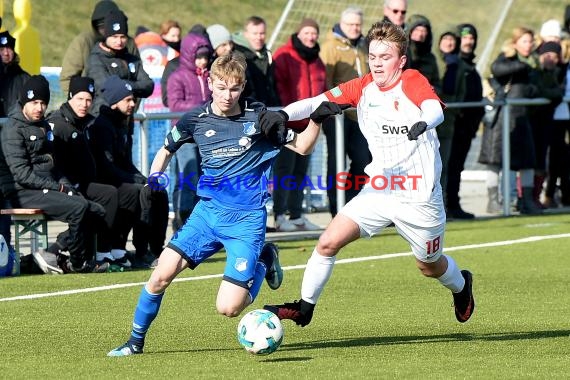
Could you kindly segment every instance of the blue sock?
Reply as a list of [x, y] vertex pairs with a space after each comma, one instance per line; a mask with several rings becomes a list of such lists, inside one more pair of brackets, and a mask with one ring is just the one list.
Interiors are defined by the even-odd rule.
[[141, 292], [135, 312], [132, 326], [133, 326], [129, 343], [142, 347], [144, 346], [144, 340], [148, 329], [158, 313], [164, 293], [154, 294], [149, 293], [145, 285]]
[[265, 278], [266, 271], [267, 271], [266, 267], [264, 263], [260, 261], [257, 261], [256, 268], [253, 280], [253, 283], [249, 291], [252, 304], [258, 294], [262, 284]]

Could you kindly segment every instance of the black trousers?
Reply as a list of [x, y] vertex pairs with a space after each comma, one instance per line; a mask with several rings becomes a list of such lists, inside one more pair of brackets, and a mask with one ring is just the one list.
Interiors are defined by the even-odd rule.
[[116, 217], [112, 244], [112, 248], [121, 249], [125, 250], [128, 237], [131, 230], [133, 231], [133, 244], [135, 247], [137, 257], [143, 257], [149, 250], [153, 255], [158, 256], [162, 251], [166, 237], [166, 232], [168, 225], [168, 198], [165, 192], [158, 193], [153, 198], [149, 217], [148, 221], [144, 221], [140, 218], [142, 213], [140, 199], [140, 192], [144, 185], [127, 183], [123, 183], [117, 187], [119, 204]]
[[570, 135], [570, 120], [554, 120], [553, 127], [551, 132], [550, 145], [548, 156], [548, 172], [547, 183], [545, 193], [547, 197], [553, 198], [555, 194], [557, 181], [560, 177], [560, 187], [562, 195], [563, 204], [570, 204], [570, 146], [566, 142], [566, 135]]
[[[345, 151], [350, 161], [348, 172], [347, 180], [353, 181], [354, 176], [365, 176], [364, 168], [370, 163], [372, 158], [368, 146], [367, 142], [361, 131], [357, 122], [346, 116], [344, 118], [344, 129]], [[326, 137], [327, 145], [327, 180], [332, 177], [332, 186], [328, 186], [327, 193], [329, 201], [329, 210], [333, 217], [337, 214], [336, 179], [337, 172], [336, 165], [336, 142], [335, 119], [331, 117], [324, 121], [322, 125]], [[356, 186], [352, 186], [346, 190], [345, 199], [347, 203], [353, 198], [361, 191]]]
[[68, 229], [65, 233], [65, 246], [69, 249], [70, 255], [70, 260], [73, 265], [80, 267], [87, 260], [91, 260], [94, 255], [94, 227], [96, 216], [90, 212], [89, 201], [82, 196], [70, 196], [65, 193], [49, 190], [18, 190], [10, 199], [12, 207], [33, 208], [37, 208], [42, 209], [47, 217], [51, 219], [63, 222], [68, 224]]
[[118, 191], [114, 186], [110, 185], [93, 182], [79, 188], [86, 199], [99, 203], [106, 211], [104, 218], [100, 220], [96, 227], [97, 233], [97, 251], [102, 252], [109, 252], [112, 247], [112, 240], [113, 228], [119, 202], [118, 195]]

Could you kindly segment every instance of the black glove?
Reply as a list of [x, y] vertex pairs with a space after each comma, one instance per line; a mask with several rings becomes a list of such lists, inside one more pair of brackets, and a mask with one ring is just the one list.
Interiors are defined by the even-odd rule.
[[334, 115], [341, 114], [343, 110], [351, 107], [351, 104], [338, 104], [333, 102], [327, 101], [323, 101], [310, 115], [310, 119], [316, 123], [320, 124], [329, 117]]
[[79, 195], [79, 193], [72, 185], [63, 183], [60, 183], [59, 190], [59, 192], [65, 193], [69, 195], [70, 196], [75, 195]]
[[428, 124], [423, 121], [419, 121], [412, 125], [407, 135], [409, 141], [410, 140], [417, 140], [419, 136], [425, 132]]
[[259, 113], [259, 121], [261, 130], [265, 137], [275, 146], [281, 146], [287, 144], [287, 135], [288, 131], [286, 126], [289, 116], [283, 111], [274, 111], [264, 110]]

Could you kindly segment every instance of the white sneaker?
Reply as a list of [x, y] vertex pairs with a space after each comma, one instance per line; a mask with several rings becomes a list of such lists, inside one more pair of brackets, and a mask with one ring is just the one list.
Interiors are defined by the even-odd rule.
[[99, 262], [104, 262], [102, 261], [110, 262], [114, 262], [115, 259], [114, 259], [113, 255], [109, 252], [96, 252], [96, 261]]
[[317, 225], [312, 223], [303, 216], [300, 217], [300, 218], [289, 220], [289, 224], [290, 223], [295, 226], [297, 230], [304, 231], [315, 231], [323, 229], [321, 227]]
[[275, 220], [275, 227], [276, 231], [281, 232], [292, 232], [297, 230], [297, 226], [293, 225], [290, 220], [286, 219], [285, 215], [278, 215]]

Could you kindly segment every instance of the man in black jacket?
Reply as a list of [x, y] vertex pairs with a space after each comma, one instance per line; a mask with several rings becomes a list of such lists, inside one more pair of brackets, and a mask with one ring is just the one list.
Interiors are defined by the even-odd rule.
[[98, 182], [114, 185], [118, 189], [119, 203], [115, 224], [118, 235], [111, 253], [116, 260], [124, 259], [126, 252], [126, 244], [129, 232], [133, 228], [133, 244], [136, 249], [133, 266], [138, 267], [148, 266], [162, 251], [166, 236], [166, 231], [168, 223], [168, 198], [165, 191], [153, 192], [151, 200], [146, 192], [140, 192], [147, 183], [147, 179], [134, 165], [132, 159], [132, 147], [129, 136], [128, 118], [133, 114], [135, 106], [133, 89], [130, 83], [115, 76], [110, 76], [103, 85], [102, 95], [109, 106], [101, 105], [99, 114], [90, 130], [90, 143], [97, 165]]
[[[479, 108], [468, 108], [460, 109], [456, 117], [449, 161], [446, 194], [447, 203], [446, 205], [448, 218], [453, 219], [474, 219], [474, 214], [465, 211], [461, 208], [459, 195], [461, 176], [468, 153], [470, 149], [472, 140], [475, 136], [484, 113], [483, 107]], [[477, 30], [472, 24], [460, 24], [457, 31], [460, 37], [460, 48], [459, 57], [466, 63], [468, 68], [465, 78], [465, 97], [459, 101], [468, 102], [477, 102], [482, 100], [483, 91], [481, 78], [476, 69], [476, 65], [473, 61], [475, 57], [474, 51], [477, 43]]]
[[30, 78], [29, 74], [20, 67], [18, 54], [14, 51], [16, 39], [10, 35], [8, 31], [0, 32], [0, 57], [2, 64], [0, 67], [0, 118], [7, 117], [11, 109], [17, 102], [21, 89], [26, 81]]
[[68, 223], [66, 243], [71, 257], [45, 252], [33, 252], [35, 260], [45, 273], [92, 272], [107, 271], [108, 263], [99, 265], [94, 262], [94, 244], [93, 223], [97, 216], [103, 216], [105, 211], [101, 206], [82, 197], [69, 181], [58, 170], [54, 164], [53, 151], [53, 132], [44, 117], [50, 98], [49, 83], [42, 75], [31, 76], [23, 87], [18, 101], [20, 106], [12, 108], [7, 125], [2, 129], [1, 140], [2, 151], [0, 167], [0, 182], [4, 196], [11, 202], [12, 207], [33, 208], [42, 209], [49, 218]]
[[[97, 226], [97, 244], [96, 261], [114, 261], [110, 253], [112, 246], [111, 239], [112, 229], [118, 205], [118, 197], [117, 190], [114, 186], [95, 182], [97, 177], [95, 161], [90, 149], [88, 141], [88, 129], [95, 119], [88, 111], [91, 105], [94, 93], [94, 82], [92, 78], [84, 77], [72, 77], [69, 84], [68, 99], [59, 109], [48, 116], [47, 120], [53, 130], [54, 138], [54, 152], [55, 164], [62, 173], [70, 182], [85, 198], [98, 203], [104, 207], [106, 212], [104, 222]], [[59, 241], [60, 249], [64, 248]]]

